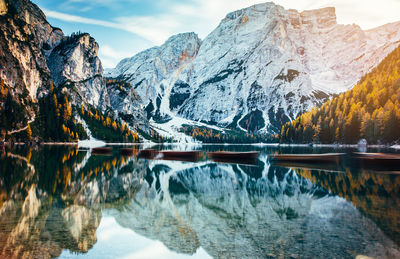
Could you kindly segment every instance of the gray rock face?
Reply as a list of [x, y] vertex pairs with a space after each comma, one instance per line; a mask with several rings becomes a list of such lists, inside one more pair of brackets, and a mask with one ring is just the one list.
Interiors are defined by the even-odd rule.
[[[66, 82], [78, 84], [77, 89], [83, 92], [83, 96], [90, 103], [96, 106], [100, 104], [98, 93], [101, 88], [104, 92], [105, 86], [102, 79], [102, 68], [101, 63], [97, 55], [98, 51], [98, 44], [87, 33], [79, 37], [65, 37], [61, 30], [53, 27], [48, 23], [44, 14], [37, 6], [28, 0], [18, 0], [14, 1], [2, 0], [0, 4], [0, 24], [1, 28], [0, 39], [0, 49], [2, 54], [0, 58], [0, 74], [5, 83], [13, 89], [15, 93], [23, 92], [24, 89], [28, 90], [30, 98], [34, 101], [46, 94], [46, 90], [53, 79], [56, 86], [63, 86]], [[66, 40], [70, 44], [65, 44]], [[87, 88], [85, 92], [82, 88]]]
[[103, 79], [103, 70], [101, 62], [98, 56], [98, 51], [99, 47], [97, 43], [90, 35], [85, 33], [85, 34], [78, 35], [65, 38], [60, 44], [55, 47], [48, 57], [48, 62], [52, 75], [54, 83], [59, 86], [67, 86], [75, 89], [76, 91], [71, 92], [75, 98], [75, 103], [85, 102], [94, 106], [99, 107], [103, 110], [109, 105], [109, 99], [104, 80]]
[[[120, 62], [110, 74], [128, 79], [142, 98], [146, 106], [150, 104], [161, 114], [214, 124], [224, 127], [229, 125], [251, 131], [278, 132], [282, 124], [293, 119], [302, 112], [309, 110], [324, 101], [332, 95], [350, 89], [362, 76], [373, 68], [400, 43], [400, 23], [387, 24], [372, 30], [364, 31], [357, 25], [337, 25], [334, 7], [301, 12], [286, 9], [272, 3], [264, 3], [230, 13], [221, 22], [218, 27], [201, 42], [191, 34], [178, 35], [173, 37], [160, 47], [153, 48]], [[189, 57], [183, 62], [179, 62], [186, 49]], [[177, 47], [177, 52], [166, 51]]]
[[[140, 99], [130, 98], [125, 101], [118, 98], [113, 98], [113, 107], [110, 103], [110, 99], [104, 78], [102, 65], [98, 56], [99, 46], [95, 40], [86, 33], [80, 33], [65, 37], [62, 30], [51, 26], [47, 21], [45, 16], [41, 10], [29, 0], [0, 0], [0, 76], [6, 85], [10, 87], [13, 98], [23, 106], [31, 102], [36, 102], [38, 98], [44, 97], [48, 92], [49, 87], [52, 81], [59, 88], [68, 92], [72, 99], [72, 104], [79, 106], [84, 105], [90, 105], [103, 111], [118, 110], [118, 112], [126, 113], [138, 120], [140, 125], [147, 123], [142, 113]], [[174, 45], [165, 51], [171, 56], [176, 55]], [[33, 117], [34, 110], [28, 106], [26, 118]], [[4, 107], [0, 102], [0, 110]], [[134, 124], [134, 120], [127, 123]], [[187, 55], [194, 55], [192, 52]]]
[[0, 6], [0, 25], [1, 29], [0, 36], [0, 75], [6, 85], [10, 86], [13, 90], [13, 95], [20, 95], [26, 88], [31, 99], [36, 101], [36, 96], [43, 91], [42, 86], [49, 84], [51, 79], [50, 72], [47, 66], [45, 55], [42, 51], [42, 46], [50, 50], [59, 40], [63, 35], [61, 31], [50, 26], [40, 9], [29, 1], [23, 0], [14, 1], [2, 0]]
[[180, 72], [187, 64], [191, 63], [193, 59], [196, 55], [200, 46], [201, 42], [196, 33], [183, 33], [170, 37], [162, 46], [152, 48], [142, 52], [131, 58], [124, 59], [117, 65], [116, 69], [108, 73], [108, 76], [117, 77], [122, 77], [130, 82], [132, 86], [139, 94], [146, 104], [152, 101], [155, 106], [155, 100], [158, 96], [162, 96], [165, 89], [169, 84], [170, 77], [178, 77]]
[[118, 86], [114, 84], [108, 84], [107, 87], [108, 96], [110, 96], [110, 107], [119, 114], [123, 117], [123, 119], [129, 123], [129, 125], [134, 126], [133, 123], [138, 127], [143, 130], [147, 131], [148, 126], [147, 123], [147, 119], [144, 110], [144, 106], [141, 98], [133, 88], [127, 89]]

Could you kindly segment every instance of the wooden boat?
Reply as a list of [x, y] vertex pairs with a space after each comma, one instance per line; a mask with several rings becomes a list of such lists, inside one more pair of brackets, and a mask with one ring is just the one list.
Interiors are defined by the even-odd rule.
[[383, 167], [386, 169], [391, 170], [400, 170], [400, 154], [377, 153], [360, 153], [356, 152], [352, 155], [361, 163], [361, 166], [365, 167], [365, 166], [370, 169], [374, 168], [377, 170]]
[[112, 152], [112, 148], [110, 147], [96, 147], [98, 148], [93, 148], [92, 150], [92, 154], [97, 155], [110, 155]]
[[161, 154], [163, 158], [193, 158], [201, 156], [199, 151], [160, 151], [160, 155]]
[[138, 154], [138, 158], [150, 159], [154, 159], [154, 157], [156, 157], [159, 153], [159, 151], [152, 149], [146, 149], [144, 150], [140, 150]]
[[160, 156], [159, 158], [162, 160], [182, 161], [185, 162], [198, 162], [201, 158], [201, 152], [199, 151], [161, 151], [159, 152]]
[[339, 162], [340, 158], [346, 153], [324, 153], [322, 154], [275, 154], [269, 155], [269, 160], [272, 162], [287, 162], [306, 163], [335, 163]]
[[201, 160], [201, 156], [193, 157], [173, 157], [175, 156], [167, 157], [169, 156], [165, 157], [161, 156], [160, 158], [156, 157], [155, 159], [171, 161], [189, 162], [196, 163], [194, 162], [199, 162]]
[[212, 152], [208, 153], [209, 158], [214, 159], [221, 159], [236, 160], [234, 159], [243, 160], [256, 160], [259, 156], [259, 152], [255, 151], [247, 152], [228, 152], [222, 151], [220, 152]]
[[395, 160], [400, 161], [400, 154], [379, 153], [367, 153], [355, 152], [354, 155], [355, 156], [358, 158], [370, 160]]
[[120, 148], [120, 150], [119, 150], [121, 155], [126, 156], [133, 156], [134, 152], [134, 149], [132, 148]]

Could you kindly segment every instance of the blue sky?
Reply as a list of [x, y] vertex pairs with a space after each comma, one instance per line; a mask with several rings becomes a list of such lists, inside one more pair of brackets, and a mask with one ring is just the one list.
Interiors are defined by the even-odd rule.
[[[60, 27], [66, 35], [76, 31], [89, 32], [97, 41], [100, 45], [100, 51], [99, 55], [105, 68], [114, 67], [121, 58], [129, 57], [147, 48], [157, 45], [161, 45], [169, 36], [182, 32], [195, 31], [202, 39], [215, 28], [228, 12], [247, 7], [265, 1], [251, 0], [161, 0], [154, 1], [146, 0], [33, 0], [45, 13], [50, 23], [56, 27]], [[336, 7], [336, 12], [339, 23], [348, 24], [356, 23], [364, 29], [372, 28], [390, 22], [400, 20], [400, 0], [300, 0], [277, 0], [273, 2], [288, 8], [303, 10], [332, 6]]]

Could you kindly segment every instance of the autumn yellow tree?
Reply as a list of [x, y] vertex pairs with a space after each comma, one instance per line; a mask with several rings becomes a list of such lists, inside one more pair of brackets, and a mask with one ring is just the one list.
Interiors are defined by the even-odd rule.
[[30, 124], [28, 124], [27, 129], [26, 131], [28, 140], [32, 140], [32, 132]]

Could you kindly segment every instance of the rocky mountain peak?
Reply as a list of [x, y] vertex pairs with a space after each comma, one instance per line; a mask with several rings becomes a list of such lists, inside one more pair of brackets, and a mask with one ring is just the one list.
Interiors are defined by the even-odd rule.
[[277, 5], [276, 5], [272, 2], [266, 2], [268, 3], [263, 3], [254, 5], [252, 6], [228, 13], [223, 21], [236, 19], [245, 15], [249, 15], [252, 16], [259, 14], [265, 14], [269, 12], [271, 12], [277, 9], [278, 8], [283, 8]]
[[[348, 90], [367, 72], [374, 67], [400, 43], [400, 27], [396, 24], [365, 32], [358, 25], [343, 25], [337, 24], [335, 11], [333, 7], [305, 11], [289, 10], [271, 2], [255, 5], [229, 13], [214, 30], [201, 42], [192, 34], [175, 35], [160, 47], [152, 48], [120, 62], [111, 74], [129, 81], [147, 106], [146, 111], [157, 121], [165, 115], [170, 118], [184, 119], [224, 127], [232, 127], [247, 131], [278, 132], [284, 123], [293, 119], [298, 115], [328, 99], [330, 95]], [[191, 50], [192, 57], [181, 63], [180, 58], [185, 50]]]
[[16, 14], [20, 19], [24, 20], [27, 24], [32, 25], [34, 26], [39, 24], [44, 25], [50, 26], [51, 27], [49, 23], [47, 22], [45, 14], [44, 14], [40, 8], [29, 0], [0, 0], [5, 2], [8, 7], [8, 11], [13, 14]]
[[192, 32], [188, 32], [171, 36], [165, 43], [158, 47], [154, 47], [139, 53], [133, 57], [122, 60], [115, 69], [106, 74], [106, 76], [113, 77], [121, 77], [131, 82], [133, 87], [145, 102], [146, 104], [150, 99], [154, 102], [157, 97], [163, 95], [166, 90], [163, 86], [159, 89], [158, 85], [163, 82], [164, 87], [170, 83], [165, 81], [174, 71], [178, 71], [175, 75], [175, 79], [186, 65], [193, 61], [197, 54], [201, 45], [201, 41], [196, 33]]
[[314, 10], [310, 10], [304, 11], [300, 13], [301, 23], [305, 25], [313, 26], [317, 26], [319, 28], [329, 27], [337, 24], [335, 8], [333, 7], [328, 7], [326, 8], [318, 9]]
[[97, 56], [99, 48], [99, 46], [98, 44], [93, 37], [89, 36], [91, 35], [87, 33], [83, 33], [79, 38], [78, 42], [87, 50], [93, 51], [93, 54]]
[[300, 12], [294, 9], [285, 10], [282, 6], [277, 5], [272, 2], [268, 2], [251, 6], [243, 9], [232, 12], [226, 15], [225, 19], [223, 19], [219, 27], [233, 20], [237, 20], [237, 24], [244, 24], [251, 20], [257, 20], [258, 23], [263, 23], [277, 20], [288, 21], [294, 27], [298, 29], [303, 27], [323, 29], [337, 24], [335, 8], [334, 7], [330, 7]]
[[13, 95], [21, 95], [26, 89], [31, 99], [35, 102], [38, 92], [42, 91], [41, 87], [49, 83], [50, 75], [42, 49], [43, 44], [49, 39], [54, 29], [47, 22], [43, 13], [38, 7], [29, 1], [25, 0], [0, 0], [0, 52], [2, 55], [0, 58], [0, 77], [4, 80], [5, 84], [11, 87]]
[[192, 32], [186, 32], [188, 33], [183, 33], [172, 36], [160, 47], [160, 54], [166, 57], [169, 56], [177, 56], [179, 57], [178, 61], [185, 61], [188, 59], [195, 57], [200, 46], [201, 45], [201, 41], [196, 33]]
[[77, 103], [84, 101], [96, 107], [100, 107], [104, 108], [109, 102], [105, 85], [102, 75], [103, 73], [103, 68], [100, 60], [98, 56], [99, 44], [87, 33], [77, 33], [63, 38], [59, 44], [54, 48], [47, 59], [49, 68], [52, 73], [52, 78], [56, 86], [61, 86], [74, 87], [75, 89], [73, 96], [74, 101]]
[[[63, 31], [50, 25], [41, 9], [29, 0], [0, 0], [0, 79], [2, 86], [6, 88], [2, 93], [6, 93], [7, 99], [12, 101], [18, 109], [18, 117], [2, 119], [2, 124], [11, 129], [22, 128], [27, 121], [33, 123], [38, 111], [34, 109], [33, 103], [42, 104], [41, 99], [47, 96], [51, 88], [55, 90], [55, 94], [66, 93], [73, 107], [89, 106], [93, 109], [104, 111], [114, 111], [111, 106], [109, 95], [105, 79], [103, 77], [103, 68], [98, 55], [100, 45], [87, 33], [74, 33], [69, 36], [64, 35]], [[134, 109], [140, 108], [140, 98], [129, 97], [130, 115], [136, 115]], [[11, 105], [4, 105], [5, 97], [1, 95], [0, 106], [0, 113]], [[136, 117], [142, 126], [146, 123], [144, 118], [140, 118], [140, 113]], [[188, 51], [188, 56], [193, 56], [196, 51]], [[130, 121], [128, 117], [126, 122], [132, 125], [137, 121]], [[50, 87], [54, 84], [55, 88]]]

